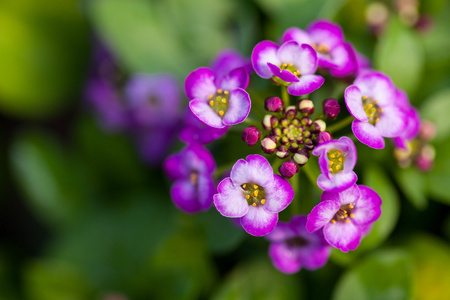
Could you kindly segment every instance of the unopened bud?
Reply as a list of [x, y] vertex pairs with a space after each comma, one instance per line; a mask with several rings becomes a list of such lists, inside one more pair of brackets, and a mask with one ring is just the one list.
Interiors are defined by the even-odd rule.
[[277, 144], [276, 138], [272, 136], [266, 136], [261, 142], [261, 147], [264, 152], [268, 154], [272, 154], [276, 152]]
[[310, 152], [307, 150], [303, 148], [299, 150], [293, 156], [294, 161], [299, 165], [301, 166], [305, 165], [308, 161], [310, 157]]
[[286, 146], [282, 145], [280, 145], [277, 149], [276, 154], [279, 158], [283, 159], [289, 156], [290, 154]]
[[307, 117], [303, 117], [301, 120], [301, 124], [306, 127], [308, 127], [312, 125], [312, 121], [311, 118]]
[[314, 148], [314, 144], [312, 140], [313, 139], [308, 138], [306, 139], [305, 139], [303, 144], [306, 149], [312, 150]]
[[429, 171], [430, 171], [434, 163], [435, 153], [435, 149], [431, 145], [427, 144], [421, 150], [415, 162], [417, 168], [424, 172]]
[[337, 100], [336, 100], [332, 98], [324, 100], [323, 105], [323, 113], [326, 119], [333, 119], [337, 117], [340, 112], [340, 106]]
[[261, 137], [262, 134], [260, 130], [255, 126], [250, 126], [246, 128], [245, 128], [241, 136], [242, 140], [250, 146], [255, 146]]
[[305, 116], [306, 116], [310, 115], [314, 113], [314, 105], [312, 101], [307, 99], [302, 99], [297, 103], [297, 107], [300, 112]]
[[313, 123], [311, 129], [315, 132], [321, 132], [325, 131], [326, 127], [326, 123], [321, 119], [316, 119]]
[[295, 118], [297, 114], [297, 110], [295, 106], [290, 106], [286, 107], [284, 111], [284, 115], [289, 119], [291, 119]]
[[279, 172], [282, 177], [286, 178], [290, 178], [295, 175], [294, 174], [298, 172], [299, 168], [299, 167], [293, 159], [290, 159], [286, 161], [282, 163], [282, 164], [279, 168]]
[[316, 143], [317, 145], [321, 144], [330, 140], [332, 140], [332, 136], [330, 132], [327, 131], [323, 131], [318, 134], [316, 138]]
[[428, 141], [433, 139], [435, 137], [436, 133], [436, 127], [434, 123], [430, 121], [426, 120], [423, 120], [421, 125], [420, 130], [419, 136], [424, 140]]
[[294, 143], [291, 143], [289, 147], [289, 151], [293, 153], [297, 151], [299, 149], [299, 145], [297, 143], [293, 142]]
[[271, 130], [271, 135], [276, 136], [277, 136], [277, 137], [281, 135], [281, 133], [282, 133], [280, 128], [278, 127], [274, 128]]
[[264, 129], [266, 130], [270, 130], [274, 127], [278, 125], [278, 118], [275, 116], [268, 114], [264, 116], [262, 123]]
[[265, 104], [264, 105], [266, 110], [270, 112], [282, 112], [283, 110], [283, 101], [278, 97], [270, 97], [265, 100]]

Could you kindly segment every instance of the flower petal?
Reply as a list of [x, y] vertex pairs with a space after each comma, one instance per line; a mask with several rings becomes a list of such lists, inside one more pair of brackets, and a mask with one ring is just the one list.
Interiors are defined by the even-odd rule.
[[361, 232], [359, 228], [352, 222], [347, 223], [345, 222], [337, 222], [334, 224], [330, 223], [325, 226], [323, 231], [325, 239], [330, 245], [339, 249], [344, 252], [348, 252], [350, 250], [355, 250], [358, 246], [361, 240]]
[[298, 272], [301, 268], [300, 260], [298, 254], [298, 250], [288, 246], [284, 243], [274, 243], [269, 246], [269, 255], [271, 259], [274, 266], [280, 271], [287, 274], [292, 274]]
[[360, 90], [357, 86], [354, 85], [348, 86], [345, 91], [345, 103], [347, 108], [352, 116], [361, 121], [366, 122], [368, 121], [368, 118], [363, 106], [362, 99], [362, 95]]
[[292, 62], [298, 69], [303, 76], [305, 75], [309, 75], [314, 74], [317, 69], [318, 65], [317, 52], [310, 45], [306, 44], [302, 44], [301, 46], [300, 44], [300, 52], [296, 61]]
[[247, 117], [250, 111], [251, 107], [251, 102], [250, 98], [248, 94], [245, 90], [239, 88], [234, 90], [230, 93], [228, 110], [226, 112], [223, 119], [223, 125], [232, 125], [240, 123], [244, 121]]
[[214, 83], [214, 77], [212, 71], [208, 68], [202, 67], [195, 70], [188, 75], [185, 81], [185, 93], [189, 100], [191, 100], [195, 98], [203, 100], [207, 100], [210, 95], [214, 95], [216, 92], [216, 87]]
[[349, 43], [342, 43], [333, 48], [330, 52], [330, 54], [333, 58], [333, 62], [334, 62], [338, 65], [330, 70], [331, 76], [340, 77], [346, 76], [354, 72], [356, 72], [357, 68], [357, 63], [355, 50], [353, 48]]
[[217, 128], [222, 128], [227, 126], [223, 124], [222, 120], [212, 109], [206, 102], [202, 100], [194, 99], [189, 102], [189, 107], [191, 111], [196, 117], [199, 120], [205, 124], [212, 127]]
[[315, 270], [322, 267], [326, 264], [331, 253], [331, 248], [329, 245], [319, 246], [318, 248], [316, 244], [314, 247], [304, 247], [298, 250], [299, 251], [300, 261], [304, 268], [310, 270]]
[[324, 78], [322, 76], [316, 75], [304, 75], [299, 77], [299, 82], [295, 82], [290, 84], [287, 88], [289, 93], [290, 94], [294, 96], [299, 96], [308, 94], [316, 90], [321, 87], [324, 82]]
[[354, 120], [352, 124], [352, 130], [356, 138], [362, 143], [372, 148], [377, 149], [383, 149], [385, 145], [384, 139], [373, 125], [367, 122], [362, 122], [358, 120]]
[[265, 40], [259, 43], [255, 46], [252, 52], [251, 58], [253, 67], [255, 71], [260, 77], [268, 79], [272, 77], [272, 74], [267, 64], [269, 62], [275, 65], [281, 65], [280, 61], [277, 56], [277, 51], [279, 47], [275, 42]]
[[272, 232], [265, 236], [266, 239], [272, 242], [281, 242], [296, 235], [294, 231], [292, 229], [290, 225], [290, 223], [282, 222], [278, 222], [276, 226]]
[[277, 213], [283, 210], [290, 204], [294, 197], [294, 191], [288, 180], [284, 179], [280, 176], [276, 174], [274, 174], [273, 180], [271, 184], [267, 186], [264, 186], [265, 191], [266, 195], [266, 202], [263, 206], [266, 211], [273, 213]]
[[396, 137], [402, 134], [406, 126], [406, 121], [407, 117], [402, 110], [395, 106], [388, 106], [383, 108], [383, 112], [378, 121], [375, 125], [376, 130], [377, 129], [381, 136], [391, 138]]
[[217, 85], [220, 89], [224, 90], [231, 91], [235, 89], [240, 88], [244, 89], [248, 86], [249, 78], [248, 74], [244, 67], [240, 67], [235, 69], [234, 69], [230, 72], [228, 76], [224, 76], [218, 80]]
[[230, 175], [231, 179], [235, 185], [241, 185], [247, 183], [254, 183], [258, 185], [263, 187], [267, 186], [272, 182], [274, 177], [272, 168], [270, 164], [267, 159], [260, 155], [249, 155], [246, 161], [242, 159], [239, 159], [232, 168]]
[[241, 218], [241, 224], [245, 231], [250, 234], [256, 236], [263, 236], [271, 232], [275, 227], [277, 223], [278, 219], [278, 213], [270, 213], [265, 210], [261, 207], [248, 206], [248, 213]]
[[282, 39], [283, 44], [284, 43], [291, 40], [296, 41], [299, 45], [304, 44], [312, 44], [312, 41], [309, 36], [307, 32], [296, 27], [294, 27], [287, 29], [284, 33]]
[[356, 202], [360, 199], [361, 193], [361, 192], [358, 185], [354, 184], [354, 185], [343, 191], [339, 192], [332, 192], [324, 191], [321, 196], [321, 201], [326, 201], [331, 200], [336, 202], [341, 206], [343, 206], [352, 203], [358, 203]]
[[344, 144], [348, 147], [346, 151], [345, 152], [346, 154], [344, 164], [344, 170], [353, 170], [356, 164], [357, 160], [357, 154], [356, 147], [353, 141], [349, 138], [345, 136], [341, 137], [338, 141]]
[[214, 204], [219, 212], [225, 217], [238, 218], [244, 216], [248, 212], [249, 206], [244, 196], [243, 192], [240, 188], [235, 186], [229, 177], [227, 177], [220, 182], [218, 186], [218, 193], [213, 196], [214, 200]]
[[351, 220], [358, 225], [366, 225], [374, 222], [380, 217], [381, 213], [381, 208], [382, 201], [379, 195], [373, 190], [366, 186], [360, 185], [359, 188], [361, 192], [361, 195], [359, 199], [356, 203], [355, 209], [351, 212], [355, 215]]
[[337, 192], [342, 191], [348, 188], [354, 184], [357, 180], [357, 176], [355, 172], [352, 171], [348, 172], [342, 171], [335, 174], [330, 174], [330, 179], [329, 179], [321, 173], [317, 180], [317, 184], [322, 190], [332, 192]]
[[386, 75], [380, 72], [374, 71], [369, 72], [364, 72], [362, 75], [358, 76], [354, 82], [354, 85], [358, 86], [363, 96], [372, 97], [373, 99], [378, 101], [378, 105], [383, 106], [387, 105], [391, 105], [395, 103], [396, 95], [396, 89], [390, 78]]
[[313, 208], [310, 214], [308, 214], [307, 219], [306, 228], [308, 232], [312, 232], [316, 231], [324, 226], [329, 223], [336, 213], [340, 208], [339, 204], [337, 202], [328, 200], [330, 201], [325, 201], [321, 202]]
[[189, 179], [182, 179], [175, 181], [171, 188], [170, 192], [172, 200], [175, 206], [184, 211], [188, 213], [193, 213], [197, 212], [201, 210], [200, 204], [198, 200], [198, 196], [194, 183], [193, 185]]
[[315, 43], [318, 44], [322, 43], [326, 45], [331, 49], [343, 42], [344, 35], [341, 28], [337, 25], [327, 20], [318, 20], [309, 25], [307, 29], [307, 32]]
[[284, 81], [287, 82], [298, 82], [299, 80], [299, 78], [295, 75], [286, 69], [282, 70], [277, 66], [273, 64], [269, 63], [267, 63], [267, 64], [271, 71], [274, 76], [278, 77]]

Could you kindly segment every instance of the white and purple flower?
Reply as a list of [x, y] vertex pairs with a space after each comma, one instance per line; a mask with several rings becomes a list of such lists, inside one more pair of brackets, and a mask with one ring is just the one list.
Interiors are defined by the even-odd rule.
[[244, 67], [241, 67], [231, 70], [228, 75], [219, 77], [214, 74], [209, 68], [202, 67], [195, 70], [186, 77], [185, 84], [185, 91], [187, 96], [190, 101], [189, 106], [192, 112], [200, 121], [209, 126], [217, 128], [221, 128], [243, 122], [249, 114], [251, 106], [251, 101], [249, 95], [244, 89], [247, 87], [249, 79], [247, 72]]
[[251, 58], [254, 70], [260, 77], [268, 79], [270, 78], [277, 83], [286, 86], [289, 94], [296, 96], [306, 95], [319, 88], [324, 82], [324, 77], [314, 74], [318, 66], [317, 53], [310, 45], [304, 44], [299, 44], [294, 41], [288, 41], [280, 46], [274, 42], [265, 40], [259, 43], [254, 47]]
[[355, 184], [350, 188], [341, 192], [323, 192], [321, 198], [321, 202], [313, 208], [311, 212], [307, 217], [306, 230], [309, 232], [315, 232], [323, 228], [324, 239], [332, 246], [337, 248], [344, 252], [351, 250], [355, 250], [359, 245], [362, 238], [370, 228], [369, 226], [378, 219], [381, 214], [381, 207], [382, 201], [378, 194], [368, 187]]
[[286, 30], [282, 39], [283, 42], [291, 41], [295, 41], [299, 44], [307, 44], [312, 46], [317, 52], [319, 67], [325, 68], [329, 68], [331, 75], [338, 77], [346, 76], [357, 70], [356, 54], [351, 44], [344, 41], [344, 35], [340, 26], [327, 20], [318, 20], [309, 25], [306, 31], [300, 29], [295, 27]]
[[345, 93], [345, 102], [349, 111], [355, 118], [352, 124], [352, 129], [355, 136], [360, 142], [372, 148], [379, 149], [384, 148], [385, 144], [384, 137], [393, 138], [400, 136], [406, 125], [406, 117], [404, 112], [398, 105], [396, 100], [397, 96], [396, 88], [388, 76], [380, 72], [374, 71], [369, 72], [365, 72], [358, 76], [352, 85], [346, 88]]
[[331, 247], [324, 238], [322, 231], [316, 231], [310, 234], [305, 227], [307, 220], [307, 216], [293, 216], [290, 222], [279, 222], [273, 231], [265, 237], [271, 242], [269, 249], [269, 255], [274, 266], [282, 272], [290, 274], [298, 272], [302, 267], [310, 270], [314, 270], [320, 268], [325, 265], [330, 255]]
[[223, 136], [228, 130], [229, 126], [224, 127], [220, 128], [211, 127], [203, 123], [196, 118], [193, 114], [190, 109], [187, 109], [184, 116], [184, 126], [180, 130], [179, 134], [179, 138], [184, 142], [188, 144], [193, 143], [207, 144]]
[[164, 161], [164, 171], [169, 178], [174, 181], [170, 191], [172, 200], [178, 208], [188, 213], [194, 213], [208, 210], [213, 202], [213, 195], [215, 191], [212, 175], [216, 167], [214, 159], [210, 152], [198, 144], [192, 144], [187, 146], [181, 151], [170, 156]]
[[398, 137], [393, 138], [394, 145], [399, 148], [406, 149], [408, 141], [413, 140], [419, 134], [421, 123], [420, 115], [416, 108], [410, 105], [408, 97], [405, 91], [397, 89], [397, 104], [403, 111], [405, 115], [406, 119], [406, 126], [405, 128]]
[[289, 182], [278, 175], [273, 173], [273, 169], [267, 159], [259, 155], [249, 155], [245, 160], [241, 159], [236, 162], [231, 171], [230, 176], [221, 181], [218, 186], [218, 193], [214, 195], [214, 203], [217, 209], [223, 216], [233, 218], [240, 218], [240, 223], [244, 230], [250, 234], [256, 236], [264, 236], [274, 229], [278, 221], [278, 213], [287, 207], [291, 202], [294, 196], [294, 192]]
[[332, 140], [322, 143], [315, 147], [312, 153], [317, 156], [319, 156], [319, 165], [321, 172], [317, 180], [317, 183], [320, 188], [326, 191], [334, 192], [338, 192], [346, 189], [353, 185], [357, 180], [357, 175], [353, 170], [357, 160], [357, 155], [356, 148], [353, 142], [350, 138], [344, 136], [337, 140]]

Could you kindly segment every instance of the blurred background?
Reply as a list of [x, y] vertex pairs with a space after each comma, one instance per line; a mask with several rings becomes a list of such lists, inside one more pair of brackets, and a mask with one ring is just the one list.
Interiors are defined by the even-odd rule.
[[[0, 300], [30, 299], [35, 300], [98, 299], [111, 300], [144, 299], [450, 299], [450, 116], [450, 2], [446, 0], [314, 0], [153, 0], [149, 1], [103, 0], [0, 0]], [[358, 171], [360, 182], [375, 189], [383, 199], [383, 215], [357, 250], [346, 254], [334, 250], [325, 268], [313, 272], [304, 270], [291, 276], [280, 273], [272, 266], [267, 254], [268, 241], [247, 235], [212, 209], [205, 213], [188, 216], [174, 207], [169, 196], [170, 183], [163, 174], [161, 164], [164, 157], [182, 147], [174, 133], [161, 136], [161, 128], [153, 126], [136, 131], [124, 126], [117, 114], [121, 112], [120, 88], [123, 80], [138, 73], [169, 73], [178, 80], [181, 102], [176, 111], [182, 112], [187, 102], [183, 95], [183, 79], [195, 68], [208, 65], [219, 51], [226, 48], [236, 49], [248, 58], [254, 46], [263, 39], [277, 40], [291, 26], [304, 28], [316, 18], [327, 18], [341, 25], [348, 40], [380, 70], [390, 75], [396, 85], [405, 90], [423, 118], [434, 122], [437, 132], [431, 144], [436, 153], [433, 168], [424, 173], [413, 164], [398, 168], [390, 146], [380, 152], [358, 145]], [[230, 133], [227, 138], [216, 141], [209, 147], [218, 163], [236, 161], [252, 151], [240, 139], [240, 133]], [[98, 78], [109, 83], [105, 88], [92, 88]], [[254, 87], [257, 92], [261, 82], [253, 74]], [[312, 196], [307, 182], [303, 187], [306, 196]], [[108, 97], [111, 86], [118, 93]]]

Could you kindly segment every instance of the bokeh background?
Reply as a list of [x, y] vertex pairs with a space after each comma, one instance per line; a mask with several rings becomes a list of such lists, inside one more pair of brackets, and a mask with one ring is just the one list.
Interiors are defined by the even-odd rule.
[[[114, 300], [141, 299], [450, 299], [450, 116], [450, 2], [445, 0], [395, 0], [390, 1], [346, 0], [156, 0], [149, 1], [104, 0], [0, 0], [0, 300], [28, 299], [37, 300], [95, 299]], [[438, 133], [431, 143], [436, 151], [434, 169], [425, 173], [412, 166], [402, 169], [397, 166], [390, 146], [381, 152], [358, 146], [359, 159], [357, 169], [361, 182], [375, 189], [383, 199], [383, 214], [371, 233], [355, 252], [344, 254], [336, 250], [325, 267], [314, 272], [303, 270], [294, 275], [280, 274], [271, 264], [267, 254], [268, 241], [247, 235], [212, 209], [206, 213], [187, 215], [174, 208], [169, 196], [169, 183], [158, 164], [148, 164], [142, 157], [129, 133], [104, 127], [93, 104], [85, 96], [85, 89], [92, 67], [92, 52], [101, 43], [111, 52], [119, 68], [127, 77], [137, 73], [172, 73], [179, 81], [181, 91], [185, 76], [195, 68], [208, 65], [220, 49], [233, 48], [248, 57], [256, 43], [264, 39], [277, 40], [288, 26], [304, 28], [316, 18], [327, 18], [340, 24], [348, 40], [380, 70], [388, 74], [399, 87], [405, 90], [423, 118], [435, 122]], [[251, 152], [235, 132], [209, 146], [219, 163], [235, 161]], [[315, 196], [306, 180], [302, 187], [306, 198]], [[176, 142], [170, 148], [175, 151], [183, 146]]]

